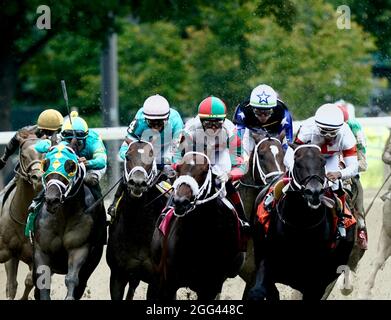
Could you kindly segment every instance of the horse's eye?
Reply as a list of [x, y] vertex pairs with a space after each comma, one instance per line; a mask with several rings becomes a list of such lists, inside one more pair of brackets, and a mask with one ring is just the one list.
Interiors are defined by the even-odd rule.
[[126, 161], [130, 161], [130, 156], [128, 155], [125, 156], [126, 160]]

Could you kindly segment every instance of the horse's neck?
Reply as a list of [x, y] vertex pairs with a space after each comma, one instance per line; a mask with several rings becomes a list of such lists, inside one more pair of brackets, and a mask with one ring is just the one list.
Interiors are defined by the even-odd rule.
[[30, 184], [25, 180], [20, 177], [17, 179], [15, 193], [12, 203], [19, 206], [20, 210], [15, 211], [15, 213], [19, 211], [21, 216], [27, 216], [27, 209], [31, 203], [35, 195], [35, 193], [32, 184]]

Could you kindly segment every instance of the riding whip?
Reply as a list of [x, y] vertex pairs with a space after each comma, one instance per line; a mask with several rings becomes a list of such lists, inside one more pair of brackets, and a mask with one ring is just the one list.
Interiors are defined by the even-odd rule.
[[66, 84], [64, 80], [61, 80], [61, 84], [63, 95], [65, 102], [67, 110], [71, 125], [72, 125], [72, 122], [70, 114], [69, 104], [68, 97], [67, 93]]
[[381, 190], [390, 178], [391, 177], [391, 173], [389, 173], [389, 174], [379, 189], [375, 195], [373, 199], [368, 207], [365, 212], [365, 216], [367, 215], [373, 204], [375, 200], [379, 194]]

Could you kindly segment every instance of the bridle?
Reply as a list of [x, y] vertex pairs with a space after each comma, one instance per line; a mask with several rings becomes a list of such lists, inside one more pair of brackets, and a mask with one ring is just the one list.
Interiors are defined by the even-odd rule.
[[[290, 179], [290, 183], [289, 184], [292, 190], [297, 191], [303, 192], [306, 188], [306, 185], [313, 179], [315, 179], [319, 181], [323, 186], [325, 189], [327, 186], [327, 181], [328, 181], [326, 177], [322, 178], [320, 176], [316, 175], [310, 175], [303, 179], [299, 181], [296, 177], [295, 172], [295, 168], [294, 163], [293, 161], [293, 165], [288, 172], [288, 175]], [[315, 148], [321, 151], [321, 149], [318, 145], [310, 144], [299, 145], [296, 149], [295, 148], [293, 154], [293, 158], [297, 151], [304, 148]], [[292, 184], [293, 181], [293, 186]]]
[[188, 175], [183, 175], [178, 177], [173, 184], [174, 194], [176, 194], [177, 190], [182, 184], [186, 184], [191, 188], [193, 196], [193, 200], [189, 203], [189, 208], [181, 215], [176, 214], [174, 209], [174, 215], [181, 217], [194, 210], [198, 205], [202, 205], [215, 199], [221, 195], [221, 194], [225, 194], [225, 183], [222, 183], [221, 188], [214, 194], [210, 195], [212, 188], [212, 169], [210, 160], [207, 155], [199, 152], [192, 151], [185, 153], [184, 158], [188, 155], [198, 155], [202, 156], [207, 160], [208, 166], [208, 171], [205, 179], [202, 185], [200, 187], [196, 180], [192, 177]]
[[[146, 171], [144, 167], [140, 166], [137, 166], [133, 167], [128, 173], [127, 166], [127, 160], [125, 157], [124, 166], [124, 179], [126, 183], [130, 180], [131, 176], [136, 172], [140, 172], [143, 174], [147, 184], [147, 187], [150, 188], [153, 184], [154, 181], [157, 176], [158, 172], [155, 157], [153, 160], [152, 167], [149, 173]], [[142, 143], [148, 144], [151, 148], [152, 152], [153, 150], [153, 146], [150, 142], [142, 140], [136, 140], [132, 142], [128, 145], [127, 153], [132, 144], [143, 142]], [[144, 150], [139, 148], [138, 152], [142, 153]]]
[[32, 141], [41, 140], [38, 138], [28, 138], [23, 141], [20, 146], [19, 151], [19, 170], [15, 169], [15, 173], [20, 176], [23, 180], [27, 181], [29, 184], [33, 184], [32, 179], [33, 172], [41, 172], [41, 160], [35, 159], [37, 160], [32, 160], [26, 167], [25, 163], [22, 160], [22, 146], [28, 141]]
[[[69, 179], [62, 174], [58, 172], [53, 172], [49, 173], [46, 177], [42, 176], [42, 183], [46, 194], [48, 187], [53, 186], [57, 187], [60, 193], [60, 203], [64, 203], [67, 198], [74, 187], [77, 186], [77, 190], [70, 196], [76, 195], [82, 184], [78, 182], [83, 181], [86, 171], [85, 165], [82, 163], [76, 163], [76, 175], [71, 179]], [[47, 182], [46, 178], [54, 174], [58, 174], [65, 178], [69, 183], [67, 184], [56, 178], [48, 180]], [[67, 146], [65, 148], [74, 154], [76, 154], [74, 150]], [[48, 150], [50, 151], [57, 146], [53, 146]]]
[[[299, 192], [303, 197], [307, 185], [311, 180], [316, 179], [322, 184], [324, 188], [327, 186], [327, 179], [325, 176], [323, 179], [318, 175], [310, 175], [302, 180], [298, 181], [295, 175], [295, 169], [293, 161], [293, 165], [290, 169], [288, 173], [290, 180], [288, 184], [284, 189], [285, 189], [284, 193], [286, 193], [286, 190], [290, 189], [294, 192]], [[284, 218], [281, 213], [280, 207], [284, 201], [278, 201], [276, 208], [278, 218], [283, 224], [288, 226], [292, 228], [303, 230], [310, 230], [315, 228], [321, 224], [326, 218], [326, 206], [324, 206], [321, 219], [313, 224], [304, 228], [300, 228], [300, 226], [291, 223]], [[303, 145], [299, 146], [295, 149], [293, 155], [293, 159], [297, 150], [304, 148], [315, 148], [321, 151], [321, 148], [317, 145], [312, 144]]]
[[267, 173], [264, 172], [260, 163], [258, 151], [259, 148], [264, 142], [272, 140], [278, 142], [279, 145], [281, 145], [281, 141], [279, 139], [272, 137], [266, 137], [259, 141], [254, 148], [253, 157], [252, 174], [254, 182], [255, 180], [255, 169], [257, 168], [259, 174], [262, 181], [265, 186], [267, 183], [268, 178], [272, 177], [279, 176], [284, 173], [281, 169], [275, 157], [275, 163], [278, 171], [274, 171]]

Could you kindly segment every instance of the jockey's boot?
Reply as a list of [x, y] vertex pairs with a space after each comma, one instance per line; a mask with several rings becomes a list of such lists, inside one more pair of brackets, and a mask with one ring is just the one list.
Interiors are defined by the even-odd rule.
[[121, 182], [118, 186], [116, 193], [115, 193], [113, 201], [108, 208], [107, 213], [109, 214], [111, 218], [111, 222], [113, 222], [116, 216], [116, 209], [118, 202], [120, 199], [122, 195], [125, 190], [125, 185]]
[[337, 230], [336, 239], [345, 239], [346, 237], [346, 230], [344, 222], [344, 211], [346, 199], [346, 195], [345, 195], [342, 190], [342, 193], [337, 193], [337, 197], [341, 200], [340, 201], [336, 201], [336, 205], [337, 223]]
[[241, 225], [241, 229], [243, 233], [243, 235], [250, 236], [251, 234], [251, 230], [250, 225], [245, 214], [244, 207], [240, 196], [239, 191], [238, 192], [229, 180], [226, 184], [227, 197], [233, 205], [238, 215]]

